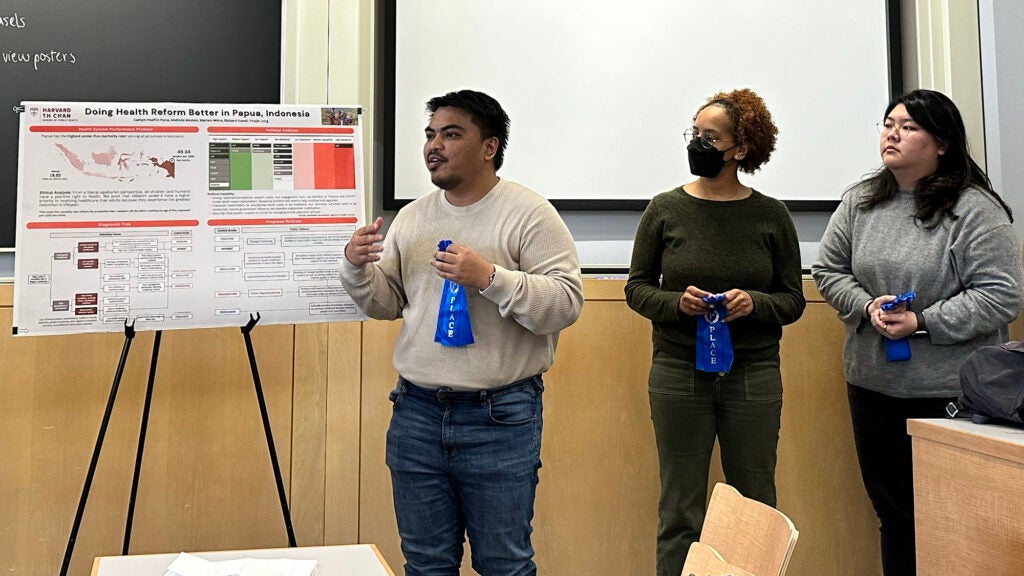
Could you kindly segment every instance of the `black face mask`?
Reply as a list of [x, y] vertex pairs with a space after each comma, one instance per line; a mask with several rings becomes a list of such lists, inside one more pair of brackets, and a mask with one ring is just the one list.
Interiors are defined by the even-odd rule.
[[[696, 176], [710, 178], [714, 178], [718, 176], [726, 163], [724, 157], [725, 151], [715, 148], [711, 143], [700, 137], [694, 137], [687, 146], [689, 164], [691, 173]], [[735, 144], [726, 151], [734, 148]]]

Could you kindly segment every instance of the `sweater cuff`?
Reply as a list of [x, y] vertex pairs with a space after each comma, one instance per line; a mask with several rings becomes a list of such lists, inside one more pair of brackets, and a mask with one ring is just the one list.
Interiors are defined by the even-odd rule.
[[861, 313], [862, 318], [867, 319], [870, 317], [869, 310], [870, 305], [874, 302], [875, 298], [871, 298], [864, 304], [862, 308]]
[[501, 267], [493, 263], [494, 271], [494, 276], [493, 280], [487, 288], [478, 292], [494, 303], [500, 305], [511, 297], [516, 285], [515, 272]]
[[371, 271], [372, 263], [368, 263], [362, 266], [357, 266], [351, 263], [343, 254], [341, 258], [341, 265], [339, 270], [341, 278], [354, 285], [360, 285], [365, 283], [372, 275]]

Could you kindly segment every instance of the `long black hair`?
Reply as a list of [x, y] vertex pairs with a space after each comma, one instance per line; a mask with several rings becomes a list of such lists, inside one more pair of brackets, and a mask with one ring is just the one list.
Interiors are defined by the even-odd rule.
[[[946, 218], [956, 220], [959, 216], [952, 211], [961, 194], [968, 188], [976, 188], [993, 197], [1002, 207], [1012, 222], [1012, 210], [995, 191], [987, 175], [969, 155], [965, 125], [960, 112], [951, 99], [937, 91], [918, 89], [906, 93], [892, 100], [886, 109], [883, 118], [887, 117], [897, 105], [903, 104], [911, 118], [924, 130], [933, 136], [944, 149], [935, 172], [919, 180], [914, 191], [917, 207], [914, 218], [930, 229], [936, 227]], [[899, 188], [893, 173], [884, 166], [864, 180], [871, 192], [869, 196], [859, 204], [861, 208], [870, 209], [886, 202], [898, 194]]]

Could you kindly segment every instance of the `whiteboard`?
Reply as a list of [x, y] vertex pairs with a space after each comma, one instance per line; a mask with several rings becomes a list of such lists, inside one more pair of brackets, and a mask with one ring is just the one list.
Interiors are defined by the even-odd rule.
[[740, 175], [745, 183], [781, 200], [834, 203], [848, 185], [879, 166], [876, 126], [892, 93], [889, 45], [899, 47], [898, 22], [891, 26], [888, 18], [893, 2], [833, 0], [733, 0], [729, 2], [644, 0], [549, 0], [437, 1], [393, 0], [393, 101], [385, 103], [394, 127], [385, 124], [382, 184], [385, 208], [393, 209], [431, 190], [422, 157], [423, 130], [428, 120], [423, 104], [431, 97], [467, 87], [493, 95], [509, 113], [512, 127], [502, 176], [523, 183], [563, 206], [643, 206], [650, 198], [690, 179], [683, 136], [700, 104], [717, 91], [749, 86], [764, 98], [781, 132], [771, 161], [753, 176]]

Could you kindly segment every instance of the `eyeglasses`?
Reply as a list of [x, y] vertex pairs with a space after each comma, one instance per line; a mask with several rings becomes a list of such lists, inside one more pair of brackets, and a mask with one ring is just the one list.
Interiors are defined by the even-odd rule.
[[896, 131], [901, 139], [909, 137], [921, 129], [917, 126], [906, 123], [897, 123], [890, 120], [877, 123], [876, 125], [880, 134], [886, 137], [894, 131]]
[[684, 138], [687, 143], [694, 139], [699, 138], [705, 142], [713, 146], [719, 143], [732, 143], [732, 141], [728, 141], [707, 135], [700, 135], [697, 130], [691, 129], [684, 130]]

